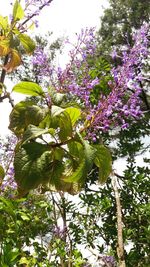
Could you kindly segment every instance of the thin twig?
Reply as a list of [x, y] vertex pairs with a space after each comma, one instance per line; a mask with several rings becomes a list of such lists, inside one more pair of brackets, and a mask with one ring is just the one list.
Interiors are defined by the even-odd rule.
[[26, 20], [22, 22], [21, 26], [23, 26], [24, 25], [34, 17], [38, 15], [38, 12], [37, 11], [41, 11], [46, 5], [50, 4], [53, 0], [49, 0], [46, 4], [44, 4], [38, 8], [38, 10], [26, 19]]

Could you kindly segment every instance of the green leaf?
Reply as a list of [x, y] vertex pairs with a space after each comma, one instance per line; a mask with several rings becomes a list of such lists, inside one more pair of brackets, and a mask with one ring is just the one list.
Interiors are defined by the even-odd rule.
[[45, 115], [45, 110], [43, 110], [39, 107], [31, 102], [26, 101], [22, 101], [16, 105], [13, 109], [10, 115], [10, 120], [9, 129], [15, 133], [18, 136], [22, 135], [22, 134], [26, 129], [29, 124], [32, 124], [38, 126], [39, 124], [43, 119]]
[[9, 25], [8, 22], [8, 17], [6, 17], [8, 16], [4, 17], [0, 15], [0, 27], [4, 30], [6, 31]]
[[69, 107], [64, 110], [69, 114], [71, 121], [73, 127], [74, 125], [78, 119], [79, 119], [81, 115], [81, 111], [77, 108], [73, 107]]
[[62, 112], [58, 118], [58, 122], [60, 129], [59, 134], [58, 132], [59, 137], [62, 142], [68, 139], [68, 137], [72, 137], [72, 126], [70, 117], [65, 111], [63, 114]]
[[39, 127], [41, 128], [45, 128], [43, 129], [47, 128], [50, 128], [51, 126], [51, 116], [49, 110], [47, 112], [45, 109], [45, 115], [42, 121], [40, 122]]
[[54, 117], [60, 115], [63, 111], [64, 113], [64, 109], [58, 106], [52, 105], [51, 110], [51, 116]]
[[4, 179], [3, 178], [5, 177], [5, 172], [2, 166], [0, 164], [0, 181]]
[[42, 86], [40, 86], [37, 84], [33, 82], [28, 82], [22, 81], [24, 82], [21, 82], [14, 86], [12, 90], [14, 92], [16, 92], [28, 95], [35, 96], [42, 96], [44, 93], [41, 87]]
[[39, 184], [48, 182], [51, 177], [51, 166], [53, 161], [52, 157], [52, 153], [48, 145], [41, 144], [36, 142], [32, 142], [22, 146], [16, 151], [14, 159], [15, 179], [18, 185], [18, 190], [21, 195], [25, 195], [29, 190], [36, 188]]
[[86, 139], [85, 141], [82, 137], [78, 132], [76, 135], [76, 140], [82, 144], [84, 149], [84, 153], [86, 161], [86, 166], [87, 170], [90, 170], [91, 169], [95, 158], [96, 152], [96, 151], [95, 147], [90, 145]]
[[73, 182], [77, 182], [82, 179], [83, 175], [84, 175], [86, 170], [84, 169], [86, 168], [85, 165], [85, 159], [83, 159], [79, 164], [75, 171], [74, 172], [73, 171], [71, 175], [67, 175], [67, 171], [68, 171], [69, 174], [70, 170], [71, 169], [66, 170], [65, 173], [64, 177], [63, 178], [64, 181], [67, 182], [71, 183]]
[[95, 148], [90, 145], [85, 139], [83, 143], [85, 156], [86, 162], [85, 160], [86, 166], [86, 172], [91, 170], [92, 167], [94, 162], [96, 152]]
[[14, 250], [10, 252], [10, 262], [13, 263], [14, 263], [14, 262], [20, 254], [19, 249], [15, 248], [17, 249], [12, 249]]
[[0, 202], [4, 203], [3, 204], [3, 210], [13, 217], [14, 218], [15, 218], [15, 214], [14, 205], [13, 206], [12, 201], [3, 197], [0, 197]]
[[26, 143], [31, 140], [41, 136], [42, 135], [50, 132], [50, 129], [44, 129], [37, 127], [33, 125], [28, 125], [27, 129], [24, 134], [23, 137], [22, 142], [23, 142], [22, 144]]
[[54, 156], [55, 160], [62, 161], [63, 158], [65, 154], [64, 149], [60, 147], [56, 147], [54, 151]]
[[23, 221], [30, 221], [30, 217], [23, 212], [19, 212], [20, 216]]
[[[82, 183], [84, 182], [87, 176], [93, 165], [93, 162], [95, 158], [95, 154], [96, 150], [85, 140], [84, 141], [80, 135], [79, 136], [79, 140], [81, 141], [83, 150], [82, 154], [81, 155], [80, 155], [80, 149], [79, 151], [76, 143], [72, 144], [72, 148], [68, 143], [68, 147], [70, 147], [70, 151], [74, 152], [74, 153], [76, 156], [76, 164], [78, 164], [75, 170], [76, 171], [73, 171], [71, 175], [66, 175], [68, 176], [64, 177], [64, 181], [69, 182], [76, 182], [80, 181]], [[75, 166], [72, 166], [72, 170], [74, 167]], [[82, 158], [81, 160], [81, 156], [82, 155]], [[76, 154], [79, 153], [79, 155]], [[72, 150], [74, 149], [74, 151]], [[74, 145], [74, 148], [73, 147]], [[72, 154], [71, 155], [72, 157]]]
[[52, 191], [59, 191], [68, 192], [68, 193], [73, 195], [78, 193], [81, 189], [81, 187], [79, 183], [70, 183], [67, 181], [66, 183], [63, 179], [64, 165], [62, 162], [63, 161], [54, 161], [53, 164], [53, 172], [51, 174], [51, 178], [48, 184], [47, 185], [48, 189]]
[[19, 259], [19, 264], [22, 264], [20, 265], [25, 264], [28, 266], [29, 262], [29, 260], [25, 257], [21, 257], [20, 261]]
[[55, 128], [60, 128], [59, 135], [61, 141], [64, 141], [68, 139], [68, 137], [71, 137], [72, 135], [72, 126], [71, 119], [69, 115], [70, 114], [66, 112], [66, 110], [60, 107], [53, 105], [51, 109], [51, 127], [57, 129]]
[[14, 21], [23, 19], [24, 17], [24, 11], [18, 0], [16, 0], [13, 7], [13, 17]]
[[96, 156], [94, 162], [97, 167], [99, 167], [99, 182], [102, 184], [104, 184], [106, 181], [111, 172], [112, 168], [112, 160], [110, 152], [105, 146], [101, 145], [94, 145], [94, 147], [96, 150]]
[[72, 156], [73, 157], [77, 160], [78, 160], [82, 159], [84, 154], [83, 145], [80, 143], [76, 141], [71, 141], [73, 142], [69, 142], [67, 145], [69, 150], [69, 152]]
[[53, 88], [49, 88], [49, 93], [51, 97], [53, 104], [57, 106], [58, 105], [60, 105], [65, 97], [65, 94], [59, 93]]
[[18, 37], [20, 41], [26, 52], [30, 54], [31, 52], [32, 54], [35, 49], [35, 43], [28, 35], [24, 34], [19, 34]]

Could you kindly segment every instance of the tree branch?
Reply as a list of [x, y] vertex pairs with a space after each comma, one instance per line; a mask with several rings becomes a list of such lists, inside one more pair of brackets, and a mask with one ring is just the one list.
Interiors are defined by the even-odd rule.
[[123, 235], [123, 228], [122, 215], [120, 199], [119, 193], [117, 185], [117, 178], [116, 176], [112, 176], [112, 185], [114, 192], [116, 201], [117, 215], [117, 230], [118, 242], [117, 253], [119, 261], [119, 267], [126, 267], [124, 254], [124, 250]]
[[49, 0], [46, 4], [43, 4], [43, 5], [39, 7], [39, 9], [25, 20], [21, 25], [22, 27], [24, 25], [30, 20], [34, 17], [37, 16], [38, 12], [37, 14], [37, 11], [41, 11], [46, 5], [50, 4], [53, 0]]
[[[12, 107], [14, 107], [14, 103], [13, 100], [8, 92], [4, 92], [6, 93], [2, 96], [0, 96], [0, 102], [3, 102], [4, 99], [8, 99], [10, 104], [11, 104]], [[6, 74], [6, 70], [4, 69], [2, 69], [2, 72], [0, 78], [0, 89], [4, 88], [3, 87], [4, 82]], [[6, 55], [4, 61], [4, 65], [3, 63], [4, 67], [8, 62], [9, 58], [9, 55]]]

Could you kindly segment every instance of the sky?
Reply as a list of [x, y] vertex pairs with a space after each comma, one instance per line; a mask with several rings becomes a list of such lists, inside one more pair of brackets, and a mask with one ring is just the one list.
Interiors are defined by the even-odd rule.
[[[103, 13], [104, 8], [108, 7], [108, 1], [106, 0], [53, 0], [49, 7], [44, 8], [41, 13], [39, 19], [38, 17], [39, 23], [39, 27], [41, 32], [49, 31], [53, 31], [56, 36], [59, 36], [64, 33], [69, 34], [80, 31], [81, 28], [93, 26], [99, 27], [100, 23], [100, 17]], [[11, 12], [11, 8], [10, 4], [11, 0], [6, 0], [4, 1], [0, 0], [0, 15], [7, 15]]]
[[[50, 6], [43, 9], [38, 19], [39, 23], [39, 27], [36, 29], [36, 33], [40, 32], [44, 34], [48, 31], [53, 32], [54, 39], [58, 38], [64, 36], [62, 35], [69, 36], [71, 40], [76, 33], [80, 32], [81, 28], [92, 27], [96, 27], [98, 30], [100, 26], [100, 16], [102, 16], [104, 9], [108, 7], [108, 1], [106, 0], [53, 0]], [[3, 125], [0, 128], [0, 135], [5, 136], [8, 131], [9, 118], [8, 114], [11, 112], [11, 107], [7, 100], [0, 104], [0, 125]], [[10, 4], [11, 0], [6, 0], [4, 1], [0, 0], [0, 15], [5, 16], [11, 14], [12, 7]], [[10, 91], [14, 84], [9, 82], [8, 84]], [[20, 97], [18, 94], [17, 98], [19, 101]]]

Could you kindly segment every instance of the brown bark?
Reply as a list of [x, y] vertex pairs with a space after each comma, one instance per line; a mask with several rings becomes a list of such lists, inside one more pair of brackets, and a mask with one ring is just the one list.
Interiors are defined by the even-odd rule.
[[114, 176], [112, 178], [112, 184], [115, 196], [116, 201], [117, 217], [117, 233], [118, 239], [117, 252], [119, 263], [119, 267], [126, 267], [124, 254], [124, 250], [123, 235], [123, 228], [122, 215], [121, 206], [120, 197], [117, 184], [117, 178], [118, 177]]

